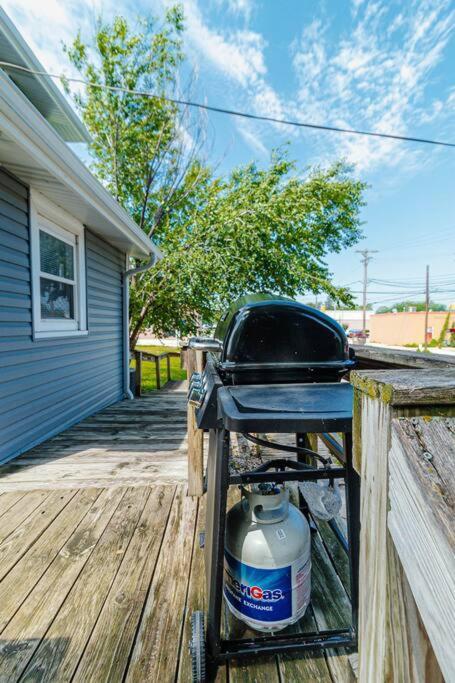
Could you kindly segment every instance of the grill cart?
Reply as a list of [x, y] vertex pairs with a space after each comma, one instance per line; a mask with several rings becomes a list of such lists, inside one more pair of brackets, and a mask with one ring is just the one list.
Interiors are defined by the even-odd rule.
[[[192, 640], [190, 646], [193, 663], [193, 680], [199, 683], [208, 679], [207, 672], [228, 658], [293, 651], [355, 646], [357, 619], [359, 517], [359, 479], [352, 467], [352, 387], [339, 379], [354, 365], [343, 329], [334, 321], [320, 312], [296, 302], [260, 295], [237, 301], [220, 322], [213, 339], [193, 339], [191, 346], [209, 351], [203, 377], [194, 376], [190, 383], [189, 400], [196, 404], [198, 427], [209, 430], [209, 448], [206, 480], [207, 494], [207, 511], [204, 550], [205, 554], [207, 613], [197, 612], [192, 615]], [[253, 617], [249, 621], [250, 628], [241, 630], [232, 625], [232, 604], [235, 600], [245, 611], [276, 609], [276, 601], [295, 607], [303, 570], [293, 576], [293, 596], [275, 586], [274, 591], [244, 578], [246, 569], [258, 578], [267, 575], [252, 558], [251, 566], [243, 564], [244, 558], [231, 558], [226, 549], [226, 517], [229, 486], [236, 485], [248, 490], [251, 500], [260, 491], [271, 492], [276, 497], [286, 482], [345, 481], [348, 538], [340, 540], [349, 557], [352, 614], [350, 624], [343, 628], [303, 633], [292, 620], [281, 622], [279, 627], [262, 628], [268, 616], [260, 616], [257, 629]], [[229, 465], [231, 432], [241, 433], [248, 439], [261, 442], [256, 434], [276, 434], [275, 442], [266, 441], [267, 447], [280, 451], [279, 457], [271, 459], [255, 469], [241, 473], [231, 471]], [[306, 434], [334, 432], [342, 435], [343, 447], [336, 464], [309, 449]], [[276, 505], [268, 512], [260, 505], [249, 513], [270, 522], [280, 513]], [[312, 526], [312, 516], [304, 498], [300, 493], [298, 505]], [[295, 434], [295, 445], [281, 443], [279, 434]], [[231, 560], [239, 572], [234, 578]], [[259, 526], [252, 524], [251, 529], [257, 534]], [[340, 538], [339, 529], [334, 524], [334, 529]]]

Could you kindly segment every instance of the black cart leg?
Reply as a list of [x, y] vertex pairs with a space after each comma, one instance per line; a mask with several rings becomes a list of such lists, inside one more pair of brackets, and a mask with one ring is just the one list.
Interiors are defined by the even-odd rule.
[[209, 657], [215, 658], [220, 654], [220, 638], [221, 614], [223, 594], [224, 548], [227, 491], [229, 484], [229, 446], [230, 440], [229, 433], [222, 428], [211, 433], [211, 449], [209, 449], [207, 501], [207, 519], [209, 523], [206, 530], [205, 551], [207, 590], [207, 640]]
[[343, 435], [344, 447], [344, 451], [346, 459], [346, 488], [347, 518], [350, 568], [351, 591], [352, 619], [354, 630], [358, 633], [358, 610], [359, 588], [359, 556], [360, 534], [360, 477], [354, 469], [352, 463], [352, 433], [346, 433]]

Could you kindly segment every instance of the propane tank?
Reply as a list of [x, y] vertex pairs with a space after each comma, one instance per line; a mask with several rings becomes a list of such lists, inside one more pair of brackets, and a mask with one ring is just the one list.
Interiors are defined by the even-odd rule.
[[269, 484], [254, 485], [251, 490], [243, 489], [241, 501], [234, 505], [227, 514], [225, 544], [225, 571], [224, 596], [231, 612], [250, 627], [259, 631], [278, 631], [298, 621], [303, 615], [310, 601], [311, 583], [311, 536], [308, 523], [303, 514], [289, 500], [289, 490]]

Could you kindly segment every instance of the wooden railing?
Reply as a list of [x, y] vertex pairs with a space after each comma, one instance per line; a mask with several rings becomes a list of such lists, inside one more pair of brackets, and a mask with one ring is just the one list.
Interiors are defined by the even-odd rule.
[[[188, 495], [193, 496], [202, 496], [204, 491], [204, 455], [203, 450], [204, 444], [203, 431], [197, 428], [195, 410], [194, 406], [188, 403], [187, 412], [188, 446]], [[188, 348], [186, 354], [186, 361], [187, 377], [189, 381], [193, 372], [198, 372], [202, 373], [205, 365], [205, 353]]]
[[155, 354], [136, 350], [134, 355], [135, 359], [136, 374], [135, 377], [135, 393], [136, 397], [141, 397], [143, 362], [149, 362], [154, 363], [155, 367], [156, 381], [157, 390], [162, 388], [161, 377], [161, 361], [166, 359], [167, 378], [165, 383], [163, 386], [172, 379], [171, 374], [171, 357], [177, 357], [181, 358], [181, 354], [178, 352], [164, 352], [160, 354]]
[[353, 444], [354, 465], [361, 478], [361, 508], [359, 624], [359, 681], [375, 681], [439, 683], [455, 679], [455, 656], [453, 646], [455, 627], [455, 534], [453, 525], [455, 492], [455, 367], [432, 369], [367, 370], [351, 373], [351, 382], [354, 386]]

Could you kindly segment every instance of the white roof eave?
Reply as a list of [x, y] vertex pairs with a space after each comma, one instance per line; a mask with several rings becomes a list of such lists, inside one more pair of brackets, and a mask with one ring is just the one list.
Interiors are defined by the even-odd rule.
[[[90, 142], [90, 136], [84, 125], [63, 94], [49, 76], [45, 76], [40, 73], [30, 73], [3, 66], [2, 68], [7, 71], [27, 98], [32, 101], [42, 114], [49, 121], [66, 142]], [[35, 72], [45, 72], [44, 68], [5, 11], [0, 6], [0, 60], [18, 65]]]
[[0, 163], [29, 185], [36, 188], [43, 194], [107, 239], [120, 246], [133, 256], [144, 257], [153, 253], [159, 258], [163, 255], [126, 212], [93, 175], [4, 72], [0, 71], [0, 158]]

